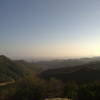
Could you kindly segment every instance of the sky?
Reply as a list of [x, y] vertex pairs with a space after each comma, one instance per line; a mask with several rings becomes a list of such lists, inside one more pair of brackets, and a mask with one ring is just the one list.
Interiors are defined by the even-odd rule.
[[12, 58], [54, 58], [59, 57], [57, 58], [64, 57], [69, 57], [67, 58], [76, 57], [85, 57], [96, 56], [100, 56], [100, 0], [0, 0], [0, 53]]

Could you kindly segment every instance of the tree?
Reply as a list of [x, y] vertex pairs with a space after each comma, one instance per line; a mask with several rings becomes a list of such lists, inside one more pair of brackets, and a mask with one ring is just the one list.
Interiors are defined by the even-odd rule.
[[44, 86], [43, 89], [44, 87], [43, 92], [43, 97], [45, 98], [49, 98], [53, 97], [51, 98], [58, 97], [62, 97], [64, 86], [63, 82], [54, 78], [49, 79], [51, 80], [46, 81]]
[[63, 96], [71, 99], [75, 99], [77, 95], [78, 86], [74, 81], [70, 81], [65, 85], [64, 92]]
[[40, 100], [42, 97], [42, 87], [41, 89], [42, 85], [42, 82], [39, 78], [35, 77], [25, 77], [25, 78], [20, 80], [16, 85], [17, 85], [17, 89], [16, 93], [12, 96], [11, 100]]
[[80, 86], [80, 87], [78, 91], [77, 100], [100, 100], [100, 82], [99, 84], [97, 83], [89, 83], [91, 84], [87, 84]]

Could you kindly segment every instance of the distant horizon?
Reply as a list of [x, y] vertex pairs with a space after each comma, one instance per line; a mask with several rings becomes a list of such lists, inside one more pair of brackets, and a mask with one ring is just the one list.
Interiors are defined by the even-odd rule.
[[73, 59], [71, 60], [76, 59], [88, 59], [89, 57], [89, 59], [93, 58], [97, 58], [100, 57], [100, 56], [87, 56], [73, 57], [42, 57], [38, 58], [32, 57], [27, 57], [29, 58], [25, 57], [21, 58], [17, 57], [10, 57], [4, 54], [0, 54], [0, 56], [5, 56], [13, 60], [23, 60], [31, 62], [32, 61], [46, 61], [59, 60], [68, 60]]

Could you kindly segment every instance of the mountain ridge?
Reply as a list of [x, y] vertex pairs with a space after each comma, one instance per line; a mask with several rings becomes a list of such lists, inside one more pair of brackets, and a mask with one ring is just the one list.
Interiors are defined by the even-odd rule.
[[80, 83], [83, 82], [87, 82], [96, 80], [100, 80], [100, 63], [98, 60], [97, 62], [93, 62], [86, 64], [72, 67], [68, 67], [55, 69], [50, 69], [45, 71], [40, 74], [40, 77], [46, 79], [55, 78], [65, 81], [73, 80]]

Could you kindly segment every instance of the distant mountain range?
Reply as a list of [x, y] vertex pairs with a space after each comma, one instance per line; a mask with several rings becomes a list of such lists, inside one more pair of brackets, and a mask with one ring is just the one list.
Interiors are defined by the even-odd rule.
[[79, 82], [86, 81], [99, 80], [100, 78], [100, 57], [88, 58], [75, 59], [63, 60], [59, 60], [45, 61], [33, 62], [29, 62], [22, 60], [12, 60], [7, 57], [3, 55], [1, 55], [0, 58], [0, 82], [10, 81], [12, 80], [16, 80], [20, 78], [21, 77], [29, 75], [39, 74], [40, 76], [41, 77], [46, 79], [54, 77], [55, 78], [60, 79], [66, 81], [70, 80], [81, 81]]
[[100, 57], [94, 57], [92, 58], [87, 58], [73, 59], [65, 59], [59, 60], [61, 59], [57, 60], [45, 61], [39, 61], [35, 63], [36, 65], [40, 66], [45, 70], [58, 68], [71, 67], [85, 64], [92, 62], [100, 61]]
[[50, 69], [41, 73], [40, 76], [43, 78], [47, 79], [51, 78], [55, 78], [65, 81], [70, 81], [68, 80], [73, 81], [75, 81], [80, 83], [89, 82], [93, 81], [100, 80], [100, 61], [95, 61], [97, 62], [91, 62], [87, 64], [80, 65], [72, 67], [68, 67], [55, 69]]

